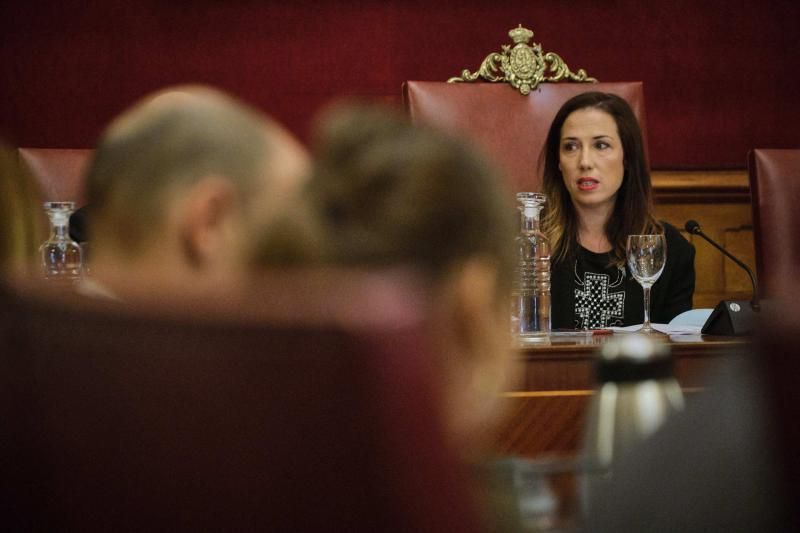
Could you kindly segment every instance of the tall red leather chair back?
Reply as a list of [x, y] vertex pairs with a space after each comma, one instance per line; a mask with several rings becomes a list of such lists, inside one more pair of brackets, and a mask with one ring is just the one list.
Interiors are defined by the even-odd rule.
[[754, 226], [754, 241], [756, 252], [756, 264], [761, 294], [768, 297], [780, 295], [783, 290], [793, 285], [800, 268], [800, 235], [797, 230], [800, 223], [800, 149], [757, 149], [749, 152], [748, 163]]
[[469, 139], [482, 149], [507, 176], [512, 191], [539, 191], [541, 180], [538, 170], [539, 157], [551, 122], [561, 105], [572, 96], [589, 91], [601, 91], [617, 94], [629, 102], [639, 121], [646, 141], [645, 108], [642, 82], [582, 83], [574, 81], [595, 81], [581, 70], [573, 73], [556, 53], [543, 54], [538, 43], [527, 44], [534, 34], [522, 27], [508, 32], [515, 44], [503, 47], [502, 52], [489, 54], [477, 72], [464, 71], [461, 77], [446, 82], [426, 81], [408, 81], [403, 84], [404, 105], [413, 121], [427, 124]]

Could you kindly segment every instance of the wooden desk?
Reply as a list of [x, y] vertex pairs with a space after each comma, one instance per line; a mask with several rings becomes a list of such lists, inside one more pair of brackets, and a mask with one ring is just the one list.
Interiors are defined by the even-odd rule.
[[[545, 455], [572, 455], [577, 451], [588, 401], [593, 393], [593, 362], [596, 351], [610, 336], [584, 336], [552, 337], [549, 344], [526, 347], [518, 350], [519, 363], [523, 366], [523, 378], [518, 386], [504, 395], [504, 401], [508, 403], [508, 419], [499, 432], [495, 448], [498, 453], [533, 457]], [[667, 337], [661, 334], [660, 338], [669, 344], [676, 362], [676, 376], [687, 394], [699, 391], [705, 383], [708, 368], [727, 356], [747, 350], [750, 340], [739, 338], [700, 336]]]

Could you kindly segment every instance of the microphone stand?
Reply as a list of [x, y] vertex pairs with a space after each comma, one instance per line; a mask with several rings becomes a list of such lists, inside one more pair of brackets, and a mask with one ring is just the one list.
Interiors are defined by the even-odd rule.
[[747, 335], [752, 333], [755, 320], [755, 313], [760, 311], [757, 281], [755, 276], [750, 268], [715, 242], [702, 231], [699, 224], [693, 220], [688, 220], [685, 225], [685, 230], [691, 234], [698, 235], [708, 242], [746, 271], [750, 278], [753, 290], [753, 296], [748, 310], [746, 302], [727, 301], [723, 300], [715, 307], [701, 329], [701, 333], [705, 334], [726, 335]]
[[760, 303], [758, 293], [758, 287], [756, 277], [749, 267], [707, 236], [698, 225], [695, 225], [690, 232], [701, 237], [746, 271], [750, 279], [753, 290], [753, 296], [750, 305], [753, 310], [757, 312], [760, 311]]

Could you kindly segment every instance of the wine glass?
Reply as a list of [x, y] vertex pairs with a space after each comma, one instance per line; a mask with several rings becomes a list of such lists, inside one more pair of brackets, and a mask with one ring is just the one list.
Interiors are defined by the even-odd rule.
[[629, 235], [627, 243], [627, 264], [633, 276], [643, 288], [644, 296], [644, 319], [642, 327], [638, 332], [645, 333], [650, 333], [654, 331], [650, 322], [650, 293], [652, 285], [658, 280], [665, 266], [667, 250], [664, 235]]

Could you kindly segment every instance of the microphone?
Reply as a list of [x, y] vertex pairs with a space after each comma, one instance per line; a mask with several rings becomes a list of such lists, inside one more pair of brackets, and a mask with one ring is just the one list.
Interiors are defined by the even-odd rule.
[[750, 268], [744, 263], [738, 259], [705, 234], [702, 230], [698, 222], [694, 220], [688, 220], [685, 225], [685, 228], [688, 233], [700, 236], [720, 251], [726, 256], [747, 272], [751, 282], [753, 292], [753, 296], [750, 304], [753, 310], [760, 311], [760, 306], [758, 294], [758, 287], [756, 277]]
[[748, 266], [722, 247], [703, 232], [698, 222], [694, 220], [688, 220], [685, 225], [685, 229], [688, 233], [700, 236], [747, 272], [751, 282], [753, 294], [748, 309], [741, 304], [745, 302], [729, 301], [722, 301], [716, 306], [711, 315], [702, 328], [702, 333], [732, 335], [749, 334], [752, 330], [752, 312], [760, 312], [759, 294], [756, 276]]

